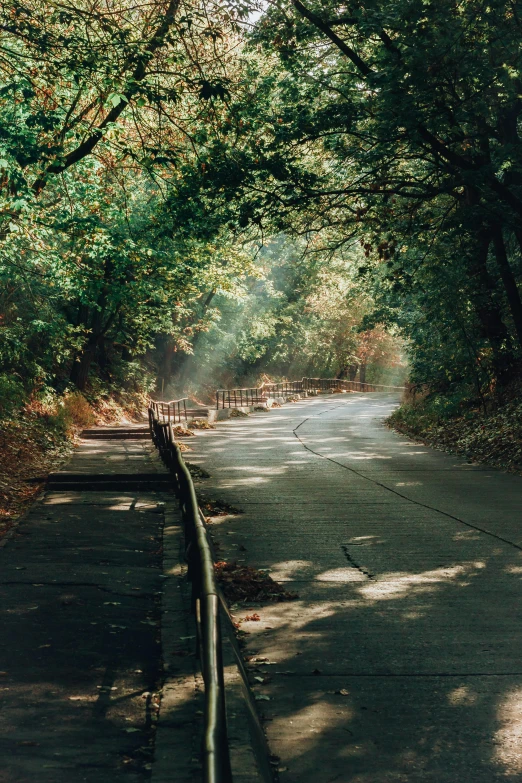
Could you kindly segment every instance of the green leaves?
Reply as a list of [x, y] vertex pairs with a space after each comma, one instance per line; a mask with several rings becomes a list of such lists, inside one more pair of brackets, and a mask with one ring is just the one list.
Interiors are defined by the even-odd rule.
[[128, 98], [124, 95], [120, 93], [111, 93], [108, 97], [106, 102], [106, 106], [112, 107], [114, 108], [118, 106], [122, 103], [128, 103]]

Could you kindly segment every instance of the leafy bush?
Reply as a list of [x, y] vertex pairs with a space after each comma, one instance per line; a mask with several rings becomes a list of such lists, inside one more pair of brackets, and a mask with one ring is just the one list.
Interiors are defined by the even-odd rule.
[[522, 471], [522, 406], [519, 383], [514, 383], [502, 400], [489, 399], [485, 410], [469, 400], [465, 401], [454, 398], [446, 399], [442, 397], [405, 403], [389, 417], [388, 423], [398, 431], [422, 440], [438, 448], [464, 456], [471, 460], [492, 465], [517, 472]]
[[67, 435], [73, 434], [75, 430], [91, 426], [96, 423], [96, 417], [90, 404], [80, 392], [73, 392], [66, 395], [56, 403], [55, 412], [47, 416], [49, 423], [57, 429]]
[[63, 400], [63, 410], [66, 418], [70, 420], [75, 427], [82, 428], [92, 426], [96, 420], [93, 410], [89, 403], [80, 392], [74, 392], [65, 396]]
[[9, 417], [16, 409], [20, 408], [23, 403], [25, 396], [25, 391], [22, 383], [18, 380], [5, 374], [0, 374], [0, 419]]

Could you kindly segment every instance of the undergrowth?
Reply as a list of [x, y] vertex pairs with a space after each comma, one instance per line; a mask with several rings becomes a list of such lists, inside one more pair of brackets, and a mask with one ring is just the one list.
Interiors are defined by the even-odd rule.
[[102, 396], [89, 398], [77, 391], [60, 396], [51, 393], [35, 396], [27, 401], [23, 406], [5, 405], [0, 410], [0, 538], [11, 528], [18, 518], [35, 499], [42, 489], [50, 472], [57, 469], [69, 456], [76, 438], [82, 429], [98, 424], [112, 424], [118, 422], [127, 422], [141, 417], [146, 401], [144, 396], [136, 393], [116, 397]]
[[71, 448], [71, 441], [65, 433], [61, 422], [52, 421], [32, 411], [26, 412], [8, 421], [0, 421], [0, 539], [8, 531], [41, 491], [50, 472], [58, 467], [69, 455]]
[[514, 472], [522, 473], [522, 405], [521, 384], [519, 383], [508, 390], [501, 399], [489, 399], [481, 406], [464, 401], [453, 401], [434, 396], [406, 402], [389, 417], [388, 424], [397, 431], [421, 440], [430, 445], [463, 456], [472, 461], [487, 464]]

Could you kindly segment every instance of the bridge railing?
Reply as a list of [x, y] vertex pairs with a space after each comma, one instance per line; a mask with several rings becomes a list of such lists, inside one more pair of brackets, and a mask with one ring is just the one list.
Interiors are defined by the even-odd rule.
[[174, 438], [173, 420], [164, 421], [159, 418], [156, 405], [150, 405], [148, 411], [152, 437], [166, 466], [171, 471], [182, 512], [185, 542], [185, 554], [188, 565], [188, 576], [192, 585], [193, 610], [196, 618], [198, 649], [205, 689], [204, 732], [202, 747], [204, 783], [232, 783], [225, 703], [225, 693], [218, 592], [215, 577], [213, 556], [198, 504], [192, 478]]
[[357, 381], [352, 381], [344, 379], [303, 378], [303, 383], [305, 390], [310, 391], [314, 390], [323, 391], [338, 389], [345, 391], [350, 391], [373, 392], [382, 390], [399, 391], [403, 391], [405, 387], [380, 384], [375, 384]]
[[305, 379], [298, 381], [286, 381], [274, 383], [263, 383], [261, 387], [262, 391], [268, 396], [272, 395], [277, 396], [287, 396], [295, 393], [299, 393], [306, 390], [305, 385]]

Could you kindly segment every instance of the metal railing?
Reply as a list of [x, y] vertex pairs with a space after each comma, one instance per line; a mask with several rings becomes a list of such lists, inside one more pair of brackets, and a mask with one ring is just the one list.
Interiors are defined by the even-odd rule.
[[364, 391], [368, 392], [372, 391], [376, 391], [377, 386], [376, 385], [340, 379], [305, 378], [307, 391], [327, 391], [335, 389], [340, 389], [346, 391]]
[[162, 423], [181, 423], [182, 419], [187, 422], [187, 402], [188, 398], [183, 398], [178, 400], [173, 400], [168, 402], [149, 400], [149, 409], [152, 409], [155, 418]]
[[216, 390], [216, 409], [246, 407], [266, 402], [267, 396], [263, 394], [262, 388], [258, 387], [256, 388], [244, 388], [221, 390]]
[[286, 396], [295, 393], [300, 393], [306, 390], [304, 383], [306, 379], [302, 379], [301, 381], [287, 381], [275, 383], [263, 383], [261, 388], [266, 397], [271, 394], [279, 396]]
[[350, 391], [373, 392], [381, 390], [387, 390], [402, 391], [405, 387], [380, 384], [374, 384], [357, 381], [352, 381], [343, 379], [303, 378], [303, 383], [307, 392], [312, 390], [325, 391], [335, 389], [340, 389], [346, 391]]
[[161, 421], [152, 404], [149, 408], [149, 419], [152, 437], [162, 459], [173, 475], [177, 495], [181, 506], [185, 539], [185, 552], [188, 565], [188, 576], [192, 585], [193, 608], [196, 616], [198, 648], [205, 688], [205, 700], [203, 749], [203, 783], [232, 783], [232, 778], [227, 730], [224, 677], [222, 657], [219, 598], [215, 577], [213, 558], [205, 526], [202, 520], [191, 475], [182, 457], [179, 447], [175, 442], [172, 421]]
[[339, 389], [345, 391], [374, 392], [381, 390], [391, 390], [395, 391], [404, 390], [404, 387], [376, 384], [340, 379], [308, 378], [304, 377], [299, 381], [285, 381], [277, 383], [264, 383], [258, 387], [246, 388], [224, 389], [216, 391], [216, 409], [246, 407], [266, 402], [270, 396], [288, 396], [296, 393], [324, 391]]

